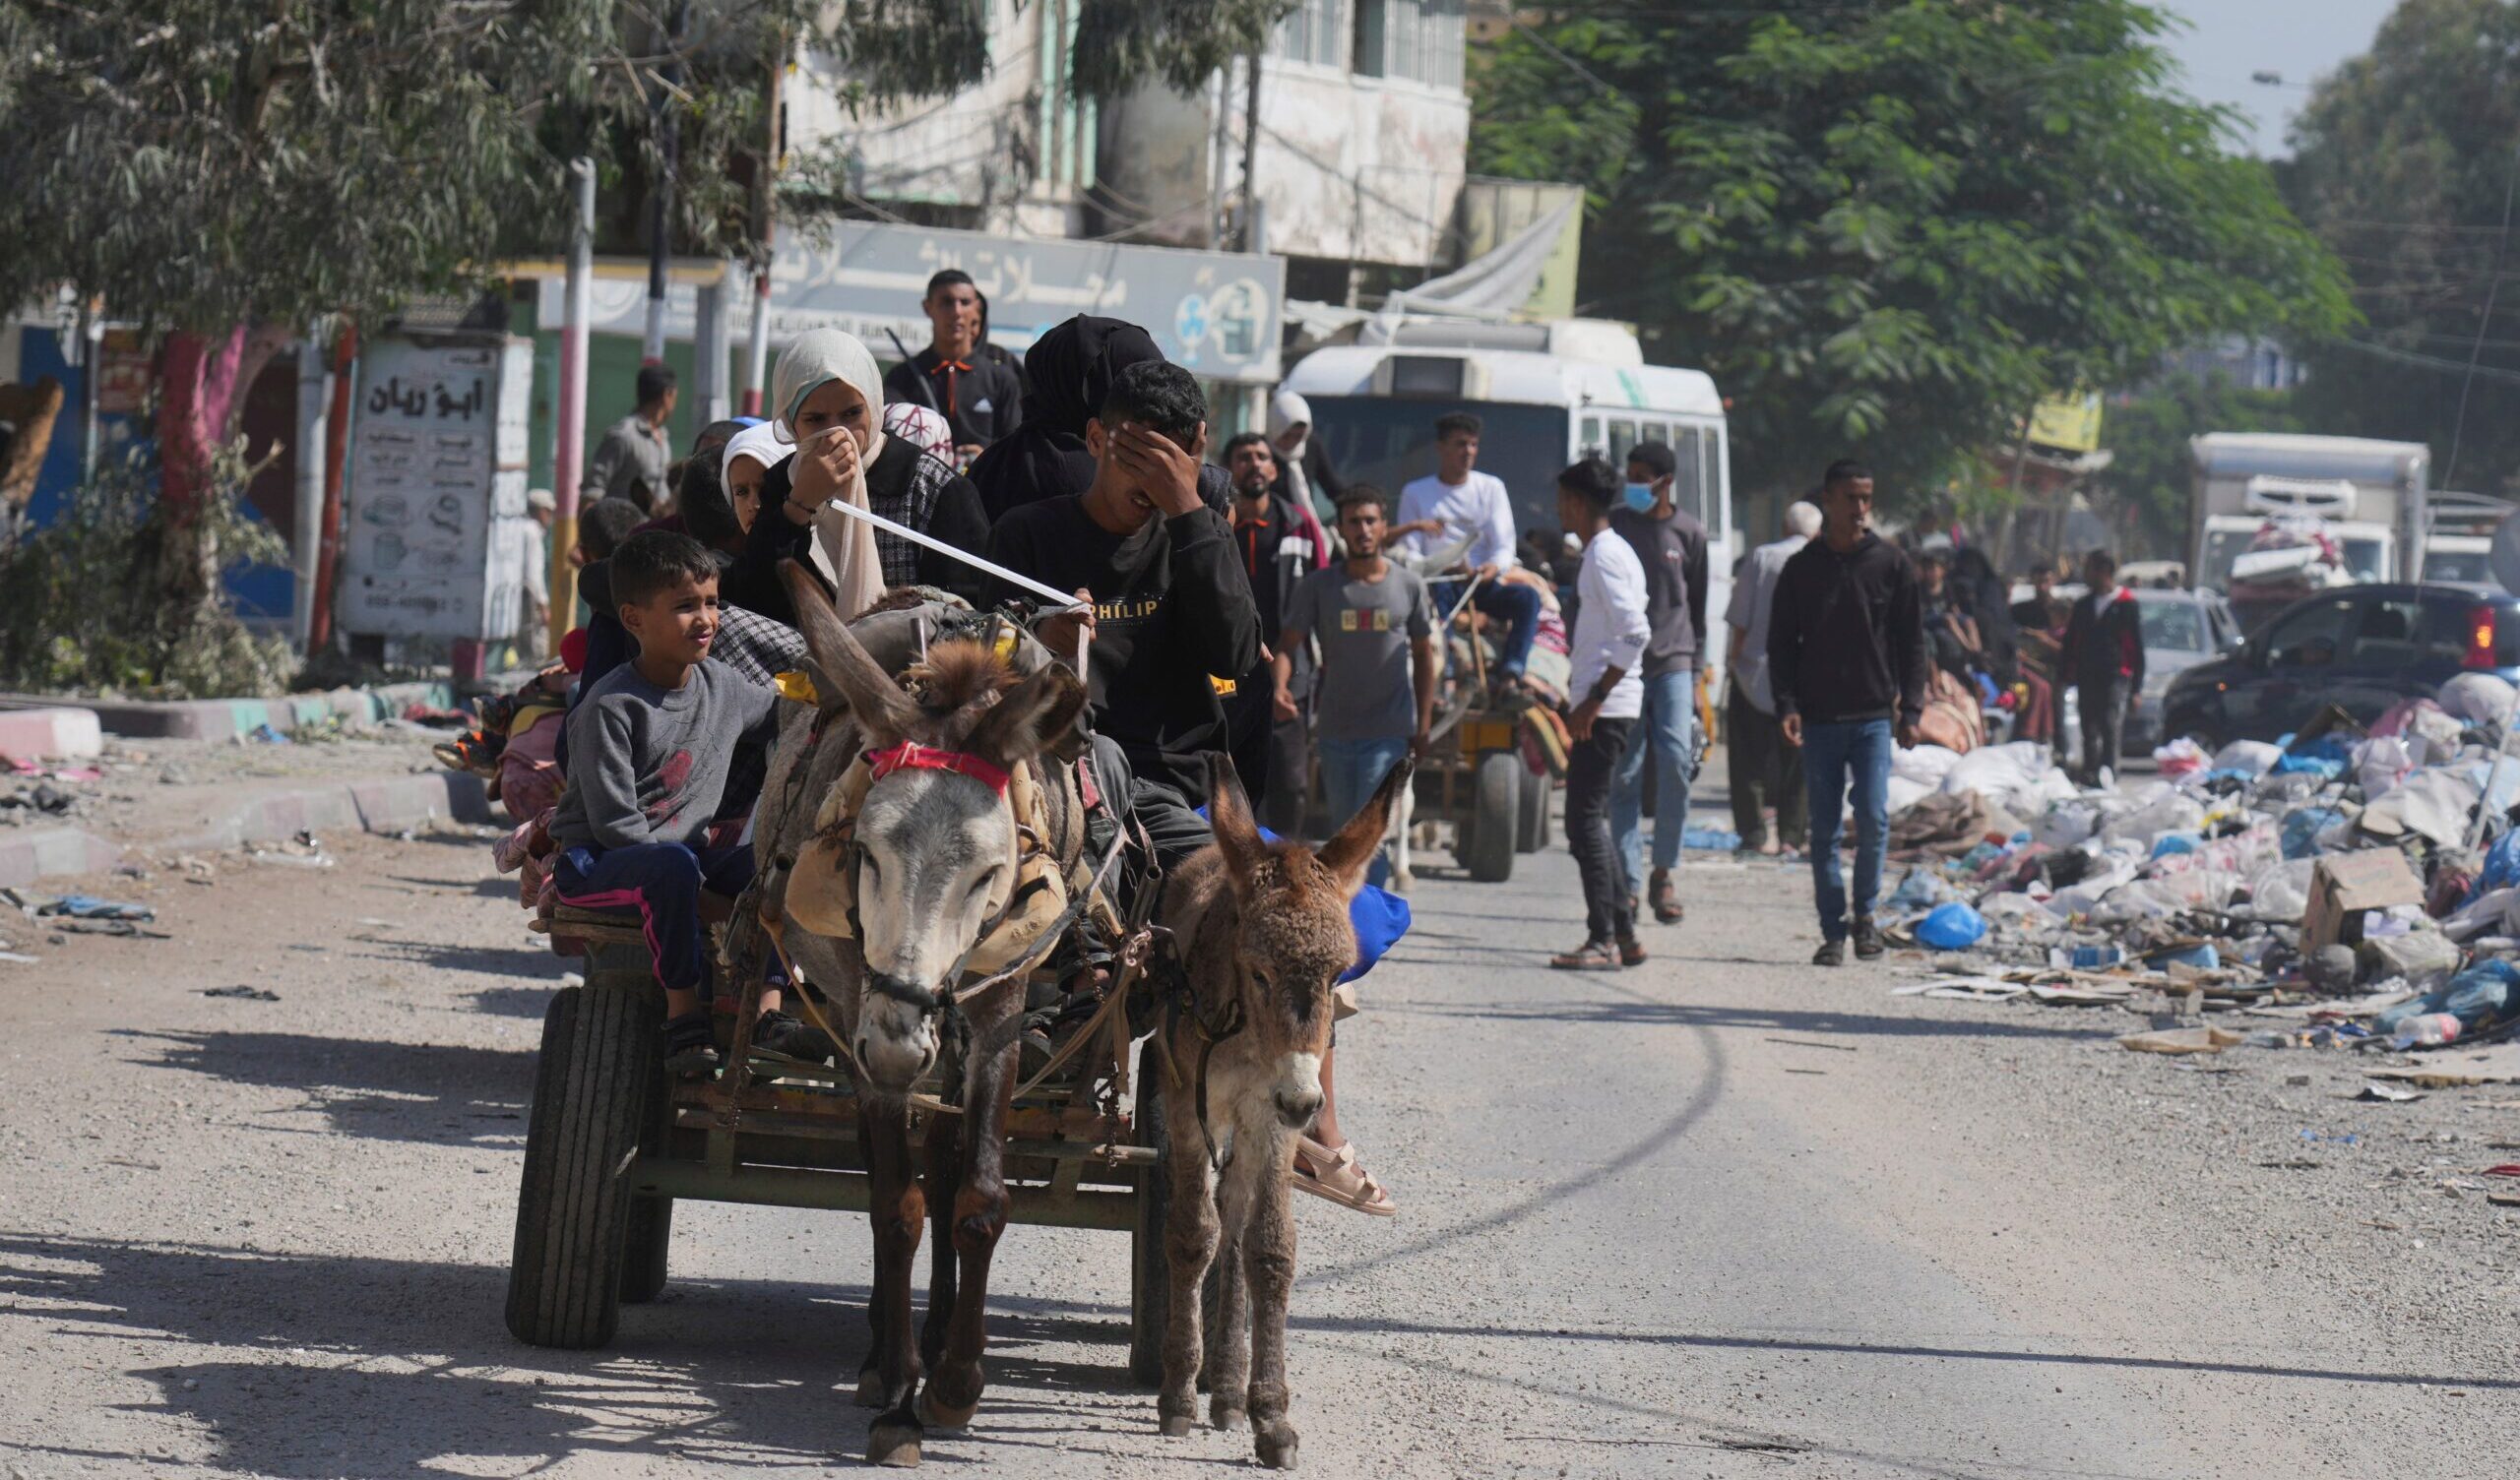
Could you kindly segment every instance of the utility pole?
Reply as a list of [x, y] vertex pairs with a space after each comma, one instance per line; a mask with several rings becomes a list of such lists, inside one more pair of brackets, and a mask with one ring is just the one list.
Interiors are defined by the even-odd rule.
[[788, 53], [788, 37], [783, 30], [771, 62], [765, 99], [765, 144], [756, 174], [756, 238], [752, 309], [747, 347], [746, 373], [741, 404], [743, 415], [763, 416], [768, 362], [771, 280], [775, 232], [775, 178], [783, 155], [782, 84]]
[[1255, 187], [1256, 154], [1260, 132], [1261, 89], [1263, 51], [1256, 46], [1247, 59], [1245, 135], [1241, 167], [1241, 218], [1239, 223], [1238, 244], [1243, 252], [1265, 252], [1260, 207]]
[[576, 569], [568, 557], [576, 542], [587, 401], [587, 375], [596, 199], [594, 160], [580, 155], [569, 167], [577, 203], [567, 266], [554, 455], [555, 518], [551, 533], [549, 593], [550, 647], [556, 652], [573, 620], [576, 600]]
[[677, 0], [669, 22], [667, 41], [668, 56], [652, 113], [660, 160], [651, 195], [651, 242], [649, 287], [643, 348], [643, 364], [662, 364], [664, 356], [667, 275], [674, 181], [678, 166], [679, 113], [677, 103], [683, 76], [681, 53], [686, 26], [687, 4]]

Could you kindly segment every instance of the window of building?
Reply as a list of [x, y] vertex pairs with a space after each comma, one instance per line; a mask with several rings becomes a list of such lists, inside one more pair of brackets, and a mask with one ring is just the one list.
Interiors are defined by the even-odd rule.
[[1457, 90], [1464, 85], [1465, 0], [1354, 0], [1353, 70], [1360, 75], [1398, 78]]
[[1302, 0], [1279, 25], [1270, 49], [1274, 57], [1336, 68], [1344, 64], [1352, 22], [1349, 0]]

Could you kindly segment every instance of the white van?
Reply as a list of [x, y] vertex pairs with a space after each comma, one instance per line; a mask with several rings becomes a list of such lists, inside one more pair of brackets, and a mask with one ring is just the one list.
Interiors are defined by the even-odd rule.
[[1623, 326], [1584, 320], [1530, 325], [1410, 318], [1386, 332], [1390, 342], [1324, 346], [1293, 365], [1283, 385], [1304, 396], [1333, 465], [1347, 481], [1372, 483], [1396, 500], [1404, 484], [1435, 471], [1433, 421], [1449, 411], [1468, 411], [1483, 421], [1478, 467], [1503, 480], [1513, 500], [1518, 536], [1557, 530], [1555, 478], [1566, 465], [1586, 455], [1602, 456], [1622, 470], [1627, 452], [1642, 441], [1662, 441], [1676, 455], [1675, 499], [1708, 530], [1710, 583], [1701, 659], [1720, 683], [1732, 567], [1743, 548], [1734, 531], [1725, 409], [1712, 378], [1700, 371], [1644, 364], [1638, 341]]

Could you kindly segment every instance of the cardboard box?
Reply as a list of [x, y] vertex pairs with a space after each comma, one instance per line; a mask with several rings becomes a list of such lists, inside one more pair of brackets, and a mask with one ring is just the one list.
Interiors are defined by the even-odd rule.
[[2361, 938], [2361, 913], [2407, 904], [2421, 905], [2425, 897], [2424, 886], [2402, 852], [2394, 848], [2378, 848], [2323, 857], [2315, 863], [2302, 928], [2303, 954], [2331, 944], [2355, 944]]

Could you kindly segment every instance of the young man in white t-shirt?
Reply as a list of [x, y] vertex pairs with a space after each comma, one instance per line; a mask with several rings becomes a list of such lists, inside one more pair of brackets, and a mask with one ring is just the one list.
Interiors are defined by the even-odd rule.
[[[1499, 478], [1475, 470], [1482, 425], [1476, 415], [1453, 411], [1435, 419], [1438, 472], [1404, 485], [1397, 521], [1387, 531], [1405, 553], [1418, 558], [1467, 534], [1474, 536], [1462, 559], [1481, 578], [1472, 601], [1473, 607], [1501, 627], [1494, 684], [1500, 693], [1518, 689], [1538, 632], [1543, 600], [1538, 589], [1496, 579], [1516, 566], [1516, 533], [1509, 492]], [[1433, 587], [1438, 606], [1448, 610], [1458, 600], [1462, 584], [1448, 581]]]
[[1552, 967], [1604, 971], [1641, 963], [1646, 956], [1639, 942], [1610, 823], [1611, 783], [1643, 711], [1642, 663], [1651, 633], [1647, 578], [1638, 554], [1609, 524], [1609, 512], [1622, 493], [1621, 476], [1600, 458], [1586, 458], [1558, 475], [1560, 524], [1586, 548], [1579, 578], [1577, 619], [1571, 638], [1570, 697], [1576, 701], [1566, 722], [1575, 742], [1568, 757], [1565, 824], [1569, 849], [1577, 861], [1587, 907], [1587, 938], [1579, 948], [1552, 957]]

